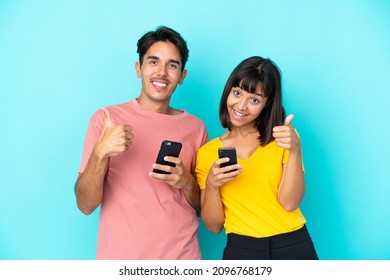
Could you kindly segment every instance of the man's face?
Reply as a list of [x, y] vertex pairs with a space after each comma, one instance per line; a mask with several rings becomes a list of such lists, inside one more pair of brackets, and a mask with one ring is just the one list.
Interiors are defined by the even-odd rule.
[[137, 61], [136, 66], [137, 76], [142, 79], [142, 88], [140, 97], [143, 101], [168, 103], [178, 84], [181, 85], [186, 75], [186, 70], [181, 71], [182, 64], [181, 63], [181, 57], [179, 51], [171, 42], [160, 42], [153, 43], [144, 56], [142, 65]]

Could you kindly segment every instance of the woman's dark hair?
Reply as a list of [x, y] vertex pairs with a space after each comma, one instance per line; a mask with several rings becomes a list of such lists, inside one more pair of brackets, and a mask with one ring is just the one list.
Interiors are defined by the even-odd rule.
[[277, 66], [272, 60], [263, 58], [258, 56], [253, 56], [242, 61], [233, 71], [229, 77], [224, 88], [220, 103], [219, 114], [221, 125], [225, 128], [231, 129], [231, 122], [227, 108], [227, 99], [233, 87], [238, 87], [250, 93], [255, 93], [258, 83], [260, 83], [265, 97], [268, 97], [267, 103], [256, 120], [255, 125], [260, 134], [259, 139], [261, 147], [274, 140], [272, 133], [273, 127], [282, 125], [285, 118], [285, 111], [282, 104], [282, 99], [281, 76], [279, 68]]
[[189, 52], [186, 41], [184, 39], [179, 33], [172, 29], [164, 26], [160, 26], [154, 31], [150, 31], [145, 34], [138, 40], [137, 45], [137, 52], [139, 55], [139, 61], [142, 66], [144, 56], [145, 54], [151, 46], [153, 44], [160, 41], [166, 42], [170, 42], [176, 46], [179, 51], [181, 58], [182, 65], [181, 70], [183, 71], [185, 67], [187, 60], [188, 60]]

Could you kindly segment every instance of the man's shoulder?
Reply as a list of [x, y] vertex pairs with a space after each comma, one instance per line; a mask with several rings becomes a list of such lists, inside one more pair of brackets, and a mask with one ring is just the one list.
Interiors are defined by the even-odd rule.
[[197, 123], [199, 123], [199, 125], [205, 126], [205, 125], [202, 119], [194, 114], [191, 113], [187, 111], [184, 111], [184, 114], [186, 114], [186, 117], [191, 120]]
[[108, 105], [104, 105], [99, 108], [95, 110], [94, 114], [98, 113], [103, 109], [101, 108], [105, 108], [110, 111], [114, 111], [120, 109], [127, 108], [132, 105], [133, 100], [122, 103], [112, 104]]
[[107, 109], [113, 119], [117, 119], [118, 117], [123, 116], [125, 112], [130, 112], [133, 110], [130, 110], [132, 100], [128, 102], [115, 104], [109, 105], [104, 105], [94, 111], [90, 119], [90, 122], [95, 123], [103, 123], [104, 117], [103, 108]]
[[132, 106], [133, 100], [129, 101], [123, 103], [113, 104], [106, 107], [106, 108], [113, 110], [118, 110], [118, 109], [122, 110], [123, 109], [127, 109]]

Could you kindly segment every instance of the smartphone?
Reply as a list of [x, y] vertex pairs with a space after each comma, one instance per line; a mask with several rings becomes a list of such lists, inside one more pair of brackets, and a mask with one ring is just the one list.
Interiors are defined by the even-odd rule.
[[[178, 142], [168, 140], [164, 140], [161, 145], [156, 161], [156, 163], [170, 166], [175, 167], [175, 164], [164, 160], [164, 157], [167, 156], [179, 157], [180, 152], [182, 147], [182, 144]], [[162, 171], [164, 170], [153, 169], [153, 172], [163, 174], [171, 174], [170, 172]]]
[[[223, 148], [219, 148], [218, 150], [218, 154], [219, 158], [222, 158], [227, 157], [230, 159], [229, 162], [223, 163], [220, 166], [221, 168], [227, 166], [237, 164], [237, 158], [236, 151], [234, 147], [225, 147]], [[234, 170], [229, 171], [227, 172], [232, 172], [238, 170], [236, 169]]]

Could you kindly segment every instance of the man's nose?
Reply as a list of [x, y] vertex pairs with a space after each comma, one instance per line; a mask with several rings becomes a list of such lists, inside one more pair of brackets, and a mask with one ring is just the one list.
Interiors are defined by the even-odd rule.
[[159, 76], [166, 76], [167, 74], [167, 69], [166, 65], [160, 64], [158, 67], [157, 72]]

